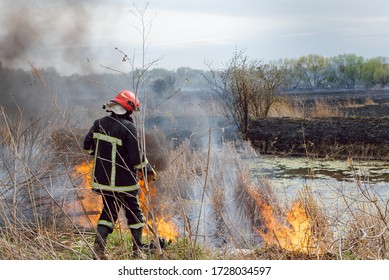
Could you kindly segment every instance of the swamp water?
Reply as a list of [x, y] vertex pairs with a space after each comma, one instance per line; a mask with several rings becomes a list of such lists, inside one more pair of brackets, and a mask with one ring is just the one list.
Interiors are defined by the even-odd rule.
[[330, 189], [342, 187], [350, 190], [359, 182], [363, 184], [367, 184], [379, 194], [386, 198], [389, 198], [389, 163], [381, 161], [360, 161], [356, 162], [344, 160], [326, 160], [289, 157], [260, 156], [247, 162], [250, 169], [250, 177], [252, 181], [266, 177], [274, 187], [277, 194], [285, 198], [294, 198], [297, 192], [305, 185], [310, 186], [313, 192], [319, 195], [328, 192]]
[[338, 226], [347, 223], [350, 219], [350, 214], [361, 209], [361, 204], [366, 203], [372, 200], [376, 200], [379, 204], [384, 206], [387, 202], [389, 198], [389, 163], [384, 161], [363, 161], [341, 160], [326, 160], [291, 157], [265, 156], [244, 160], [248, 167], [250, 172], [250, 180], [254, 185], [261, 181], [266, 180], [270, 183], [274, 192], [282, 205], [289, 205], [307, 188], [319, 206], [325, 210], [328, 216], [333, 220], [339, 222]]

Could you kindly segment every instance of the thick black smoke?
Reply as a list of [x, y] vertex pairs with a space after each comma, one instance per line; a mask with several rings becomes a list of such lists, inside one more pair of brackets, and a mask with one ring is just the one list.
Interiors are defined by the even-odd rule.
[[164, 134], [160, 131], [152, 130], [148, 130], [145, 136], [147, 158], [150, 163], [156, 171], [162, 171], [168, 168], [169, 162], [168, 154], [169, 144]]
[[[86, 4], [90, 1], [64, 0], [58, 0], [54, 1], [44, 0], [35, 1], [21, 0], [17, 1], [11, 0], [5, 0], [0, 6], [0, 22], [1, 26], [0, 31], [0, 60], [8, 67], [24, 67], [30, 62], [45, 60], [54, 62], [63, 60], [67, 64], [74, 65], [74, 68], [82, 69], [88, 66], [86, 55], [90, 50], [85, 49], [85, 44], [88, 40], [91, 29], [90, 24], [90, 17]], [[97, 6], [99, 1], [95, 1]]]
[[[52, 95], [62, 96], [56, 100], [62, 105], [73, 105], [73, 95], [79, 95], [83, 88], [81, 84], [76, 90], [72, 83], [60, 78], [57, 68], [71, 69], [73, 73], [91, 73], [92, 69], [88, 59], [93, 56], [91, 49], [87, 47], [87, 43], [90, 39], [92, 16], [91, 7], [98, 5], [102, 1], [55, 0], [57, 1], [43, 0], [32, 1], [28, 0], [5, 0], [0, 2], [0, 106], [3, 106], [7, 113], [19, 115], [20, 109], [26, 118], [40, 114], [47, 114], [53, 110]], [[39, 69], [41, 76], [34, 75], [32, 69]]]

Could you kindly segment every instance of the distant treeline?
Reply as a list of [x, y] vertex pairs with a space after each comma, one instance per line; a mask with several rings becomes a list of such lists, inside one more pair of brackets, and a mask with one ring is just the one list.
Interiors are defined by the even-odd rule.
[[389, 57], [384, 57], [366, 58], [352, 54], [343, 54], [336, 56], [327, 58], [320, 55], [312, 54], [299, 58], [291, 59], [284, 59], [277, 62], [276, 63], [286, 67], [290, 76], [288, 87], [289, 90], [305, 90], [334, 89], [357, 89], [384, 88], [389, 85]]
[[[328, 58], [320, 55], [312, 54], [292, 59], [282, 59], [268, 63], [282, 70], [284, 76], [283, 81], [287, 80], [279, 91], [306, 91], [346, 89], [351, 90], [360, 89], [384, 88], [389, 86], [389, 57], [366, 58], [352, 54], [344, 54]], [[110, 97], [115, 89], [131, 89], [131, 77], [137, 73], [119, 73], [114, 71], [110, 73], [82, 75], [76, 73], [69, 76], [63, 76], [54, 68], [40, 69], [42, 76], [50, 89], [54, 91], [59, 101], [63, 101], [70, 105], [77, 104], [89, 106], [99, 100], [104, 100]], [[29, 71], [4, 67], [0, 60], [0, 105], [9, 110], [18, 109], [18, 105], [26, 112], [42, 107], [49, 98], [42, 91], [41, 81]], [[148, 70], [143, 88], [154, 94], [153, 100], [157, 103], [166, 98], [179, 89], [183, 91], [192, 91], [198, 94], [207, 90], [209, 83], [204, 77], [210, 74], [211, 70], [198, 70], [187, 67], [181, 67], [174, 71], [161, 68]], [[227, 69], [220, 69], [221, 73]]]

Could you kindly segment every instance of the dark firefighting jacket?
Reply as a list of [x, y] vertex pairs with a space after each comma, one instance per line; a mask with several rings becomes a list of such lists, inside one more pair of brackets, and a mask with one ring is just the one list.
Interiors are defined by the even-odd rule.
[[96, 190], [111, 191], [120, 191], [125, 192], [139, 189], [137, 170], [141, 169], [147, 164], [147, 160], [140, 153], [138, 144], [137, 133], [132, 118], [128, 115], [117, 115], [113, 113], [111, 115], [102, 118], [95, 121], [89, 132], [86, 136], [84, 142], [84, 149], [90, 151], [94, 156], [94, 160], [92, 189]]

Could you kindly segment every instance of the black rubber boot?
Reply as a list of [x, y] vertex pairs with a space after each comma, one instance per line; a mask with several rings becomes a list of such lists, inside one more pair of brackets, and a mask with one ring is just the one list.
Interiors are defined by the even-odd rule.
[[111, 230], [105, 226], [99, 225], [98, 224], [97, 231], [94, 243], [94, 250], [93, 259], [96, 260], [106, 260], [107, 256], [105, 255], [105, 251], [106, 241], [108, 236], [111, 232]]
[[132, 248], [134, 256], [137, 257], [144, 258], [144, 254], [143, 254], [142, 250], [147, 248], [147, 245], [143, 244], [142, 242], [142, 238], [143, 228], [138, 228], [140, 229], [131, 229], [132, 238], [133, 244]]

